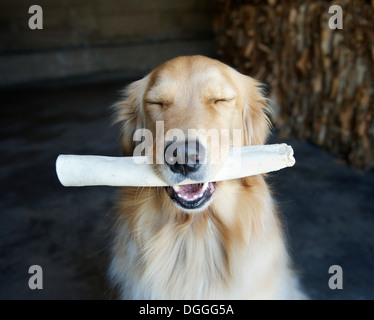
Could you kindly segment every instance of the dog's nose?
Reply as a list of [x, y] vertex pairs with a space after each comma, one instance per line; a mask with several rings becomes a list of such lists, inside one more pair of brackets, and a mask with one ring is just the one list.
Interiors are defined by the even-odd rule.
[[180, 143], [175, 143], [169, 147], [165, 148], [165, 160], [171, 170], [175, 173], [179, 173], [186, 176], [188, 174], [197, 171], [200, 167], [206, 155], [205, 149], [198, 141], [192, 142], [185, 141]]

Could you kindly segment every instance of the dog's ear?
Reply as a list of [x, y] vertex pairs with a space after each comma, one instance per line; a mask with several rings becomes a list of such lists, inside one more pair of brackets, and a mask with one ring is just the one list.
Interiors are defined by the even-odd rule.
[[138, 129], [144, 128], [145, 122], [143, 107], [143, 99], [148, 83], [149, 76], [148, 76], [131, 84], [123, 91], [123, 97], [120, 101], [113, 105], [115, 111], [114, 116], [114, 123], [121, 123], [121, 140], [123, 155], [126, 156], [132, 156], [135, 145], [133, 140], [134, 132]]
[[245, 145], [262, 145], [264, 144], [272, 126], [270, 119], [271, 111], [268, 103], [268, 99], [265, 95], [263, 86], [257, 81], [245, 75], [245, 79], [243, 109], [243, 121], [244, 139]]

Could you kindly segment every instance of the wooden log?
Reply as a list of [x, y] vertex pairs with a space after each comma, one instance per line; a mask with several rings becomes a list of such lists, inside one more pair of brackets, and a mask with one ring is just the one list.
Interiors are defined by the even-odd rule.
[[[265, 1], [247, 0], [219, 0], [219, 10], [214, 27], [216, 33], [218, 53], [223, 61], [232, 65], [240, 71], [256, 78], [270, 85], [273, 93], [272, 97], [279, 105], [273, 122], [279, 127], [281, 136], [286, 137], [292, 135], [312, 142], [326, 149], [355, 166], [366, 168], [374, 168], [374, 1], [356, 0], [325, 1], [299, 0], [288, 1], [272, 0]], [[329, 20], [332, 15], [328, 11], [332, 4], [339, 4], [343, 10], [343, 29], [329, 29]]]

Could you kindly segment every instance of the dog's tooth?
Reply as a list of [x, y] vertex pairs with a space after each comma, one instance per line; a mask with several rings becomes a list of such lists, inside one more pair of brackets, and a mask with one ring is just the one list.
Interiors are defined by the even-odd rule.
[[182, 195], [178, 194], [177, 193], [178, 197], [182, 197]]
[[207, 189], [209, 185], [209, 182], [208, 182], [204, 183], [204, 184], [202, 188], [202, 192], [205, 192]]
[[194, 195], [193, 198], [195, 201], [198, 197], [199, 199], [199, 195]]
[[179, 192], [180, 190], [180, 186], [178, 185], [174, 185], [176, 186], [173, 186], [174, 191]]

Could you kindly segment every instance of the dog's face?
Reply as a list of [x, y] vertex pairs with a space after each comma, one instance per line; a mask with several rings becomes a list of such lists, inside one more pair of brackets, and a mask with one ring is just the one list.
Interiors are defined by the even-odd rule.
[[[214, 199], [214, 195], [220, 184], [215, 182], [203, 183], [217, 173], [227, 158], [230, 147], [264, 143], [268, 130], [268, 121], [265, 113], [266, 101], [262, 94], [256, 81], [215, 60], [200, 56], [181, 57], [168, 61], [153, 71], [148, 76], [130, 85], [127, 90], [125, 99], [117, 103], [117, 120], [123, 123], [122, 142], [125, 156], [133, 156], [135, 145], [133, 138], [136, 129], [146, 128], [151, 133], [152, 141], [145, 152], [152, 155], [154, 166], [157, 173], [170, 187], [166, 187], [165, 191], [177, 207], [189, 212], [204, 210]], [[183, 180], [189, 180], [191, 184], [176, 186]]]

